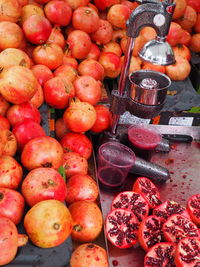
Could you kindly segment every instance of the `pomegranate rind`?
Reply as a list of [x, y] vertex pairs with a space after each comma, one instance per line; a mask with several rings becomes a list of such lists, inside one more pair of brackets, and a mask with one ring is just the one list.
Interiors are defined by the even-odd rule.
[[150, 215], [142, 221], [139, 227], [138, 236], [138, 240], [140, 244], [145, 251], [147, 251], [156, 244], [161, 242], [162, 240], [163, 242], [163, 233], [162, 231], [163, 221], [161, 218], [154, 215]]
[[122, 191], [124, 192], [120, 192], [114, 199], [112, 203], [111, 208], [112, 210], [117, 208], [121, 208], [126, 210], [131, 211], [136, 215], [137, 219], [141, 222], [144, 218], [148, 216], [149, 212], [149, 206], [145, 199], [144, 198], [140, 193], [132, 191]]
[[[106, 234], [107, 237], [110, 242], [115, 246], [119, 248], [128, 248], [133, 246], [138, 240], [138, 235], [139, 223], [137, 218], [133, 212], [127, 210], [121, 209], [113, 209], [107, 216], [105, 224]], [[125, 226], [125, 222], [127, 223]], [[117, 224], [118, 228], [116, 226]], [[125, 232], [124, 230], [125, 227]]]
[[[176, 246], [173, 243], [169, 242], [161, 242], [156, 244], [152, 247], [151, 247], [145, 256], [144, 261], [144, 267], [157, 266], [171, 266], [171, 267], [175, 266], [174, 264], [174, 260], [175, 250]], [[156, 265], [156, 261], [158, 261], [157, 263]], [[158, 256], [160, 255], [161, 257]], [[153, 264], [154, 262], [154, 266]]]
[[158, 206], [162, 203], [159, 191], [155, 184], [149, 179], [145, 177], [138, 177], [133, 186], [132, 190], [141, 194], [148, 204], [150, 209], [152, 209]]
[[199, 231], [197, 227], [192, 221], [181, 215], [175, 215], [177, 214], [170, 216], [163, 225], [163, 228], [162, 228], [164, 235], [165, 239], [170, 242], [177, 243], [182, 239], [186, 237], [200, 237], [200, 235]]
[[200, 238], [187, 237], [183, 239], [178, 242], [175, 255], [175, 262], [177, 267], [186, 267], [199, 266], [198, 263], [200, 264]]
[[161, 218], [165, 221], [171, 216], [171, 215], [176, 214], [182, 215], [190, 219], [190, 216], [188, 212], [185, 207], [182, 206], [178, 203], [174, 201], [168, 200], [167, 200], [155, 208], [154, 207], [153, 214]]
[[187, 204], [186, 206], [192, 220], [196, 225], [200, 226], [200, 194], [195, 194], [197, 195], [193, 195], [188, 199]]

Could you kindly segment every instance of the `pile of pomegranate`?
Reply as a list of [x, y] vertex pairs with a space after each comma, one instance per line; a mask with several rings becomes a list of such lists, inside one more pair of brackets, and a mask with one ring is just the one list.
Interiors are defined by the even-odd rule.
[[134, 183], [131, 191], [125, 191], [121, 192], [114, 198], [111, 206], [111, 210], [108, 214], [105, 223], [106, 234], [108, 239], [115, 247], [123, 249], [132, 247], [138, 242], [146, 253], [144, 260], [144, 266], [147, 267], [153, 266], [184, 267], [199, 266], [200, 262], [200, 234], [199, 230], [200, 222], [200, 194], [193, 195], [188, 199], [186, 207], [182, 206], [177, 202], [170, 200], [162, 202], [160, 194], [158, 189], [152, 181], [145, 177], [138, 177]]
[[[98, 190], [96, 182], [89, 172], [88, 161], [92, 153], [92, 144], [86, 133], [90, 131], [97, 134], [105, 130], [110, 126], [112, 119], [111, 113], [106, 106], [99, 104], [102, 96], [104, 78], [114, 79], [120, 75], [127, 40], [126, 33], [126, 22], [132, 12], [139, 4], [124, 0], [0, 0], [0, 163], [0, 266], [7, 264], [15, 258], [18, 247], [26, 244], [28, 240], [38, 247], [47, 248], [61, 245], [70, 235], [75, 242], [82, 244], [74, 252], [71, 262], [71, 266], [108, 266], [105, 250], [94, 243], [102, 230], [103, 221], [101, 211], [98, 205]], [[173, 47], [177, 62], [173, 65], [165, 67], [152, 65], [141, 61], [137, 56], [140, 48], [148, 41], [155, 37], [155, 31], [148, 27], [143, 28], [137, 38], [131, 61], [130, 72], [141, 69], [151, 69], [160, 71], [167, 74], [172, 80], [183, 80], [189, 75], [191, 68], [189, 61], [191, 56], [189, 51], [200, 52], [200, 3], [195, 0], [176, 0], [176, 8], [167, 39]], [[44, 103], [57, 110], [62, 110], [62, 116], [56, 120], [55, 125], [56, 138], [48, 136], [42, 127], [42, 117], [39, 109]], [[119, 215], [124, 221], [124, 217], [131, 222], [128, 233], [127, 246], [137, 241], [136, 232], [140, 222], [145, 218], [149, 204], [145, 204], [135, 215], [127, 211]], [[27, 235], [18, 234], [16, 226], [23, 221]], [[119, 245], [124, 242], [121, 236], [117, 241]], [[25, 205], [29, 205], [29, 210], [25, 214]], [[142, 200], [135, 194], [136, 202]], [[151, 205], [156, 204], [158, 200], [154, 199]]]

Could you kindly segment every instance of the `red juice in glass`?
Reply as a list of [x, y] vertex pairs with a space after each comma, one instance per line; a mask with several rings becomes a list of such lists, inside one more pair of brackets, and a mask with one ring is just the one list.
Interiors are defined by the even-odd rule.
[[130, 126], [128, 130], [128, 138], [131, 143], [136, 147], [140, 149], [151, 150], [155, 149], [159, 143], [160, 143], [162, 138], [160, 134], [147, 128], [143, 126]]
[[129, 171], [134, 164], [135, 162], [135, 155], [133, 151], [131, 149], [124, 145], [117, 142], [108, 142], [103, 144], [99, 147], [97, 160], [98, 162], [98, 168], [97, 173], [99, 182], [102, 187], [107, 191], [111, 191], [119, 189], [123, 184]]
[[105, 190], [107, 188], [110, 192], [110, 190], [113, 191], [120, 188], [121, 187], [123, 183], [125, 178], [123, 172], [116, 168], [107, 167], [103, 168], [98, 169], [98, 178], [100, 182], [101, 186], [103, 186]]

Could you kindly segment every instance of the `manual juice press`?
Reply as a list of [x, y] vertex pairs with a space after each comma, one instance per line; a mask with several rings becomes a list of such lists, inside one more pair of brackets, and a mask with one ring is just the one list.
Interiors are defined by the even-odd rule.
[[[113, 121], [110, 130], [104, 133], [104, 143], [108, 141], [120, 141], [119, 134], [117, 128], [120, 117], [127, 109], [132, 114], [142, 118], [152, 118], [158, 115], [163, 107], [167, 93], [167, 88], [170, 86], [171, 82], [168, 76], [159, 72], [148, 70], [139, 70], [129, 74], [130, 63], [132, 54], [134, 47], [135, 39], [139, 34], [140, 30], [145, 26], [149, 26], [154, 28], [157, 34], [156, 39], [147, 42], [139, 54], [142, 59], [157, 65], [169, 65], [175, 63], [173, 51], [171, 47], [166, 41], [166, 37], [168, 33], [173, 14], [176, 5], [170, 0], [161, 2], [154, 0], [140, 0], [141, 5], [136, 8], [132, 13], [127, 23], [127, 32], [128, 40], [119, 82], [117, 90], [112, 90], [111, 95], [111, 105], [110, 109], [113, 114]], [[160, 166], [147, 161], [136, 156], [135, 162], [130, 172], [141, 176], [145, 176], [153, 179], [156, 181], [165, 181], [169, 178], [169, 174], [168, 170]], [[159, 145], [159, 151], [169, 151], [170, 147], [167, 140], [162, 139]], [[109, 157], [113, 156], [117, 150], [105, 151], [105, 153], [109, 152]], [[104, 146], [105, 148], [110, 146]]]

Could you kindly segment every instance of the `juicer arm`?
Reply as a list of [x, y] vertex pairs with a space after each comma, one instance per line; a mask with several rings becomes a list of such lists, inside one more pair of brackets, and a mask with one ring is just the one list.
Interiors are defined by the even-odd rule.
[[156, 2], [152, 3], [153, 2], [149, 3], [146, 3], [139, 6], [132, 12], [128, 21], [127, 22], [127, 36], [134, 38], [138, 36], [140, 31], [142, 27], [147, 26], [153, 27], [156, 31], [158, 38], [162, 38], [162, 40], [167, 36], [172, 18], [175, 5], [174, 3], [160, 2], [161, 3]]

